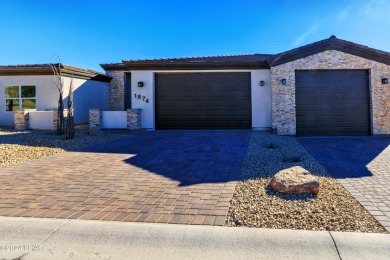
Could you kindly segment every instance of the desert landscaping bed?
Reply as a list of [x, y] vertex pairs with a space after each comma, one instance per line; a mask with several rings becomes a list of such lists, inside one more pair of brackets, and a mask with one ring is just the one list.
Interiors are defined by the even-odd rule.
[[[253, 132], [241, 172], [240, 180], [237, 184], [226, 220], [226, 226], [241, 226], [265, 228], [292, 229], [371, 232], [386, 233], [386, 231], [359, 203], [337, 180], [331, 177], [327, 172], [300, 144], [294, 137], [280, 136], [269, 133]], [[320, 184], [320, 190], [318, 195], [312, 195], [284, 194], [273, 191], [268, 185], [271, 177], [279, 171], [294, 166], [301, 166], [317, 177]]]
[[0, 167], [4, 167], [29, 160], [64, 152], [67, 151], [73, 151], [85, 147], [118, 139], [126, 136], [126, 132], [120, 131], [102, 131], [95, 135], [89, 135], [86, 129], [76, 129], [76, 134], [74, 139], [69, 140], [65, 140], [63, 135], [58, 135], [53, 131], [16, 131], [16, 130], [0, 128]]

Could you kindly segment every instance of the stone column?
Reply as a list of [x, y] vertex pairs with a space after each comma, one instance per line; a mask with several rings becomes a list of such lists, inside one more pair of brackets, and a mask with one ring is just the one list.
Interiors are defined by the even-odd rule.
[[29, 128], [29, 113], [22, 110], [17, 110], [19, 111], [14, 111], [14, 126], [16, 130], [25, 130]]
[[141, 128], [141, 109], [127, 109], [127, 129], [130, 130], [140, 130]]
[[112, 77], [112, 79], [109, 84], [109, 110], [112, 111], [124, 111], [125, 107], [124, 108], [125, 90], [125, 71], [108, 71], [107, 70], [106, 75]]
[[58, 114], [58, 111], [56, 110], [51, 111], [53, 112], [53, 125], [52, 129], [55, 130], [57, 130]]
[[[53, 112], [53, 125], [52, 129], [55, 130], [57, 130], [58, 116], [58, 110], [52, 110]], [[67, 115], [69, 110], [65, 109], [63, 111], [64, 123], [64, 127], [66, 123], [66, 121]]]
[[102, 125], [102, 114], [100, 109], [90, 109], [89, 112], [89, 128], [92, 130], [100, 130]]

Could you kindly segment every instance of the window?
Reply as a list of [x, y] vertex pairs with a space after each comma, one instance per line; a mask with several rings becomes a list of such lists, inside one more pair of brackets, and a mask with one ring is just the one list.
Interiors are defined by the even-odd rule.
[[36, 107], [36, 87], [34, 86], [5, 86], [6, 111], [12, 111], [28, 109], [35, 109]]

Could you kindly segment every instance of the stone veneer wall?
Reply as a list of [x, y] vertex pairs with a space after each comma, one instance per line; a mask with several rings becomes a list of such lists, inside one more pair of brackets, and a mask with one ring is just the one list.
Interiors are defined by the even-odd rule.
[[128, 109], [127, 112], [127, 129], [130, 130], [137, 130], [141, 129], [141, 109]]
[[[313, 55], [273, 67], [271, 69], [272, 101], [272, 127], [281, 135], [296, 135], [295, 86], [295, 70], [340, 69], [365, 69], [369, 70], [369, 84], [371, 96], [371, 108], [372, 130], [372, 134], [390, 134], [390, 84], [385, 85], [380, 82], [383, 77], [390, 78], [390, 66], [382, 63], [377, 62], [342, 52], [333, 50], [329, 50]], [[280, 83], [284, 77], [287, 81], [286, 86]]]
[[17, 130], [23, 130], [28, 129], [29, 125], [29, 113], [22, 110], [17, 110], [19, 111], [14, 111], [14, 128]]
[[[127, 129], [130, 130], [140, 130], [141, 128], [141, 109], [128, 109], [127, 112]], [[93, 130], [100, 130], [102, 126], [102, 111], [98, 109], [90, 109], [89, 112], [89, 128]]]
[[[17, 130], [24, 130], [29, 129], [29, 112], [32, 111], [36, 111], [35, 109], [29, 110], [25, 109], [27, 110], [19, 110], [14, 112], [14, 128]], [[52, 129], [55, 130], [57, 129], [58, 114], [57, 110], [52, 110], [53, 114], [53, 124]], [[65, 122], [67, 117], [68, 111], [66, 110], [64, 110], [64, 120]]]
[[96, 130], [100, 130], [102, 126], [102, 113], [100, 109], [90, 109], [89, 112], [89, 128]]
[[108, 71], [107, 70], [106, 75], [112, 77], [112, 79], [109, 84], [109, 110], [112, 111], [124, 111], [125, 85], [125, 76], [124, 71]]

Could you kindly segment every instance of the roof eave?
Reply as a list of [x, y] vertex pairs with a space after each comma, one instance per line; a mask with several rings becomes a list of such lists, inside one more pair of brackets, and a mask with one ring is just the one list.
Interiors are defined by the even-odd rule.
[[[53, 71], [50, 65], [57, 66], [59, 64], [48, 64], [45, 66], [36, 67], [32, 66], [16, 66], [0, 67], [0, 76], [48, 76], [53, 75]], [[97, 72], [92, 71], [69, 66], [61, 64], [60, 66], [62, 75], [66, 77], [72, 77], [82, 79], [99, 81], [104, 82], [110, 82], [111, 77], [105, 75]]]
[[2, 67], [4, 68], [0, 68], [0, 76], [20, 76], [27, 75], [25, 76], [44, 75], [50, 75], [50, 73], [53, 74], [53, 73], [50, 67], [49, 68], [43, 67], [30, 68], [18, 67]]
[[126, 70], [126, 68], [123, 63], [117, 63], [115, 64], [99, 64], [105, 71], [120, 70], [118, 71], [122, 70]]
[[80, 79], [92, 80], [104, 82], [110, 82], [112, 78], [108, 76], [98, 73], [91, 71], [78, 69], [73, 67], [70, 67], [65, 65], [61, 70], [61, 72], [63, 76], [79, 78]]

